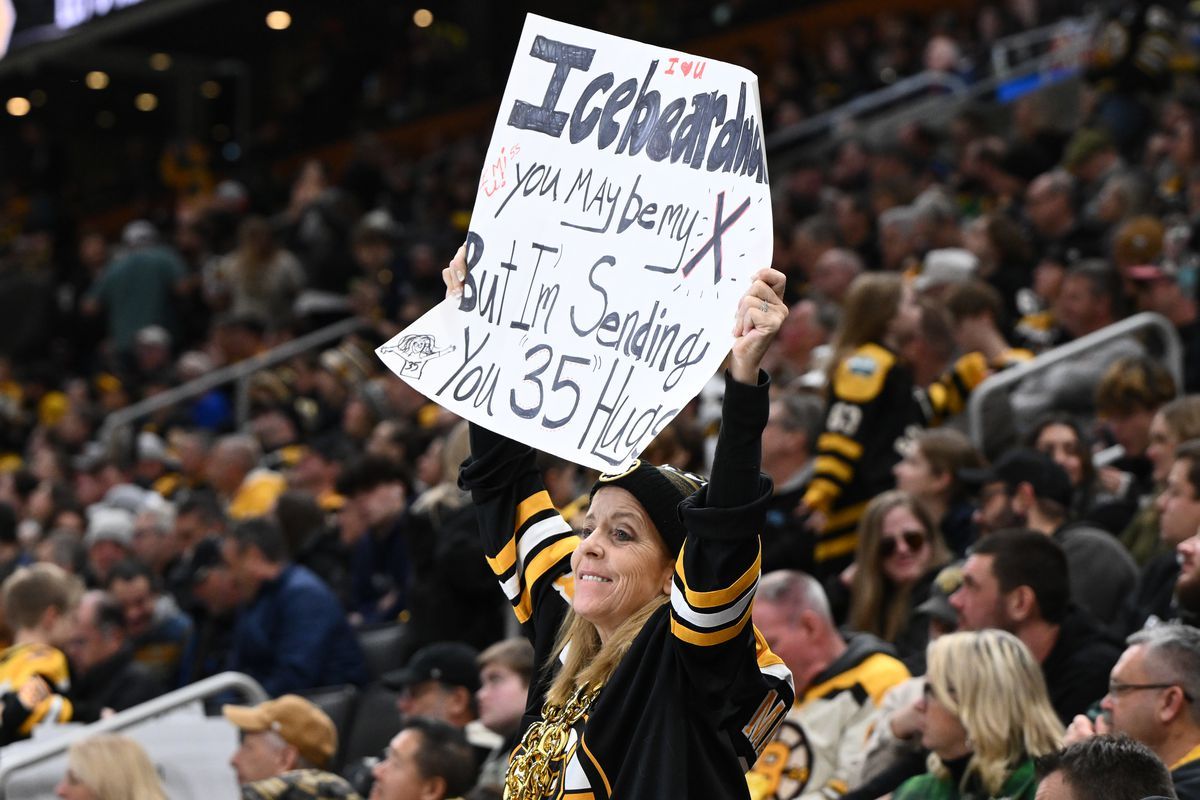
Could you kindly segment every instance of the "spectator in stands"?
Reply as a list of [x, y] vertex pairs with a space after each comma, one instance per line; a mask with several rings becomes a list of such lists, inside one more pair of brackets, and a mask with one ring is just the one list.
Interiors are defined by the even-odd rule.
[[406, 644], [413, 648], [444, 639], [446, 630], [454, 630], [456, 638], [480, 650], [502, 637], [507, 612], [493, 573], [487, 563], [480, 535], [477, 511], [468, 493], [459, 488], [457, 476], [459, 467], [469, 455], [468, 423], [460, 420], [446, 435], [435, 458], [425, 457], [431, 480], [437, 482], [422, 493], [412, 505], [413, 525], [410, 538], [412, 577], [409, 595], [411, 613]]
[[1150, 265], [1133, 266], [1126, 273], [1132, 281], [1135, 289], [1138, 310], [1158, 313], [1166, 317], [1176, 328], [1183, 346], [1184, 362], [1184, 391], [1190, 393], [1200, 392], [1200, 310], [1195, 299], [1180, 286], [1178, 272], [1173, 266]]
[[931, 516], [915, 497], [903, 491], [890, 491], [878, 496], [869, 503], [859, 526], [858, 544], [852, 577], [847, 587], [844, 576], [829, 593], [832, 598], [849, 590], [848, 613], [845, 618], [851, 630], [872, 634], [893, 645], [898, 656], [910, 665], [920, 665], [928, 639], [928, 623], [923, 617], [915, 614], [915, 609], [928, 599], [932, 581], [950, 559], [950, 554]]
[[159, 774], [145, 750], [134, 740], [120, 734], [98, 734], [73, 742], [67, 750], [67, 772], [55, 789], [56, 796], [65, 800], [168, 800]]
[[1175, 797], [1171, 774], [1154, 752], [1141, 743], [1124, 735], [1101, 735], [1077, 741], [1061, 750], [1039, 758], [1037, 762], [1039, 781], [1037, 800], [1084, 800], [1102, 797], [1108, 800], [1143, 800]]
[[83, 541], [87, 550], [88, 584], [102, 587], [115, 564], [132, 556], [134, 515], [126, 509], [103, 505], [90, 507], [87, 533]]
[[303, 267], [292, 253], [280, 247], [267, 220], [261, 217], [251, 216], [244, 220], [239, 228], [237, 249], [218, 261], [206, 279], [205, 292], [209, 306], [219, 312], [227, 311], [233, 315], [254, 314], [267, 321], [272, 329], [285, 328], [291, 321], [294, 302], [304, 287], [306, 279]]
[[519, 742], [522, 721], [528, 701], [529, 686], [534, 677], [535, 663], [534, 649], [527, 638], [513, 637], [496, 643], [482, 652], [477, 659], [480, 671], [480, 689], [475, 693], [479, 709], [479, 721], [487, 728], [503, 737], [503, 742], [491, 751], [481, 767], [475, 791], [489, 791], [493, 797], [502, 797], [510, 753]]
[[829, 382], [825, 425], [818, 440], [814, 476], [803, 498], [804, 511], [813, 512], [810, 524], [817, 533], [813, 570], [821, 577], [838, 573], [850, 563], [856, 546], [856, 528], [865, 503], [894, 484], [892, 469], [901, 456], [897, 449], [910, 428], [939, 423], [944, 416], [963, 410], [966, 394], [983, 380], [987, 370], [982, 357], [976, 353], [965, 355], [931, 389], [914, 391], [913, 373], [897, 354], [903, 342], [916, 335], [920, 318], [913, 293], [898, 275], [869, 273], [860, 276], [852, 286], [835, 340], [828, 370]]
[[338, 482], [346, 463], [350, 461], [352, 454], [351, 446], [341, 437], [331, 433], [311, 440], [295, 464], [286, 473], [289, 488], [305, 492], [312, 496], [324, 512], [335, 512], [341, 508], [346, 499], [337, 490]]
[[1069, 517], [1073, 519], [1087, 519], [1116, 535], [1127, 523], [1129, 514], [1121, 508], [1110, 514], [1107, 510], [1112, 503], [1105, 504], [1106, 497], [1097, 486], [1096, 470], [1091, 454], [1090, 441], [1077, 420], [1072, 415], [1052, 412], [1038, 419], [1026, 439], [1026, 446], [1049, 457], [1065, 471], [1071, 484], [1072, 500]]
[[[1026, 378], [1012, 394], [1011, 401], [1017, 419], [1032, 419], [1051, 410], [1081, 412], [1089, 410], [1093, 402], [1093, 389], [1109, 366], [1119, 358], [1142, 355], [1144, 350], [1141, 345], [1127, 337], [1121, 337], [1100, 345], [1046, 373]], [[1055, 304], [1055, 317], [1066, 339], [1076, 339], [1099, 330], [1119, 319], [1119, 289], [1115, 272], [1104, 262], [1086, 261], [1071, 268], [1067, 273]]]
[[1200, 695], [1200, 630], [1185, 625], [1161, 625], [1135, 634], [1128, 639], [1128, 646], [1112, 670], [1107, 692], [1100, 706], [1104, 713], [1094, 721], [1083, 715], [1076, 716], [1068, 729], [1067, 742], [1078, 742], [1096, 734], [1118, 733], [1127, 735], [1149, 747], [1170, 770], [1176, 793], [1181, 800], [1200, 799], [1200, 712], [1195, 701]]
[[1102, 256], [1102, 238], [1097, 231], [1080, 218], [1074, 203], [1075, 182], [1067, 171], [1056, 170], [1038, 176], [1029, 186], [1025, 195], [1024, 210], [1035, 238], [1035, 249], [1047, 260], [1067, 267], [1082, 258]]
[[[1161, 494], [1175, 459], [1175, 452], [1178, 444], [1200, 437], [1200, 397], [1187, 396], [1175, 399], [1162, 406], [1150, 424], [1149, 439], [1145, 455], [1151, 461], [1156, 497]], [[1164, 547], [1159, 531], [1160, 526], [1157, 502], [1147, 503], [1136, 512], [1132, 520], [1120, 535], [1121, 542], [1133, 555], [1139, 564], [1145, 565], [1148, 560], [1162, 552]]]
[[356, 539], [351, 556], [351, 591], [349, 605], [355, 622], [395, 621], [402, 610], [408, 609], [408, 587], [411, 573], [409, 531], [412, 523], [408, 511], [410, 488], [408, 478], [397, 466], [382, 458], [367, 456], [347, 466], [337, 489], [346, 498], [347, 512], [355, 514], [365, 527], [365, 533]]
[[161, 593], [156, 576], [146, 564], [132, 559], [116, 564], [109, 576], [106, 589], [123, 609], [126, 629], [136, 661], [151, 669], [164, 685], [174, 686], [179, 684], [181, 662], [185, 648], [193, 634], [192, 620], [178, 608], [171, 595]]
[[844, 248], [833, 248], [826, 251], [814, 262], [809, 274], [809, 287], [816, 297], [832, 303], [838, 308], [842, 305], [852, 283], [864, 270], [863, 260], [855, 251]]
[[121, 604], [104, 592], [94, 590], [85, 594], [80, 602], [66, 650], [71, 666], [73, 679], [70, 695], [74, 708], [74, 720], [87, 723], [100, 719], [104, 710], [121, 711], [161, 695], [168, 686], [147, 665], [137, 662], [126, 628], [125, 614]]
[[1045, 682], [1033, 656], [1022, 640], [1004, 631], [987, 630], [949, 634], [930, 644], [924, 696], [923, 745], [931, 750], [929, 773], [908, 780], [891, 796], [896, 800], [918, 800], [975, 796], [1033, 800], [1036, 784], [1033, 759], [1057, 750], [1063, 732], [1048, 699]]
[[12, 633], [12, 645], [0, 654], [0, 746], [30, 736], [34, 726], [47, 722], [66, 722], [72, 718], [73, 708], [65, 697], [69, 682], [67, 661], [62, 651], [70, 634], [71, 619], [83, 590], [79, 581], [53, 565], [37, 564], [19, 569], [0, 586], [5, 621]]
[[1085, 613], [1070, 606], [1067, 559], [1060, 545], [1040, 532], [1006, 529], [981, 538], [963, 566], [963, 584], [949, 599], [959, 616], [959, 630], [973, 631], [997, 628], [1013, 633], [1024, 642], [1043, 671], [1053, 707], [1065, 724], [1104, 694], [1108, 672], [1119, 656], [1120, 648]]
[[477, 651], [464, 643], [447, 641], [427, 645], [415, 653], [407, 665], [384, 676], [384, 685], [399, 693], [397, 703], [403, 719], [418, 717], [436, 719], [462, 730], [474, 753], [476, 766], [481, 765], [504, 740], [502, 736], [486, 727], [478, 718], [477, 693], [481, 687]]
[[955, 353], [955, 344], [951, 328], [951, 321], [940, 302], [922, 296], [917, 301], [919, 309], [919, 320], [916, 333], [900, 340], [898, 354], [909, 367], [916, 387], [924, 389], [935, 383], [947, 370]]
[[893, 469], [897, 488], [912, 495], [935, 522], [941, 538], [956, 556], [962, 557], [977, 535], [973, 521], [975, 510], [969, 499], [969, 486], [958, 477], [960, 471], [982, 466], [982, 460], [969, 439], [961, 432], [951, 429], [921, 430], [914, 435], [901, 460]]
[[242, 434], [230, 434], [219, 439], [211, 452], [206, 469], [206, 476], [217, 494], [226, 513], [231, 519], [238, 520], [264, 515], [270, 511], [279, 495], [286, 489], [286, 482], [281, 474], [258, 467], [262, 454], [261, 447], [254, 437]]
[[[748, 776], [751, 796], [757, 800], [787, 796], [840, 794], [842, 789], [857, 782], [863, 755], [863, 745], [871, 717], [886, 691], [909, 677], [908, 670], [894, 656], [891, 648], [871, 634], [856, 634], [846, 641], [836, 628], [824, 590], [814, 578], [802, 572], [777, 571], [762, 578], [753, 611], [754, 624], [770, 647], [792, 672], [797, 689], [797, 702], [787, 714], [778, 733]], [[782, 795], [784, 775], [800, 785]]]
[[[338, 732], [329, 716], [309, 701], [292, 693], [252, 706], [223, 705], [222, 715], [240, 731], [240, 745], [230, 760], [245, 798], [274, 797], [310, 797], [333, 798], [354, 796], [344, 779], [327, 771], [338, 749]], [[291, 786], [291, 794], [281, 790]]]
[[856, 252], [866, 266], [876, 267], [881, 263], [878, 241], [873, 221], [875, 216], [869, 200], [865, 193], [848, 193], [838, 194], [834, 204], [836, 224], [842, 245]]
[[187, 563], [187, 574], [182, 580], [194, 600], [191, 612], [195, 621], [193, 639], [189, 644], [181, 665], [181, 681], [186, 684], [218, 673], [226, 668], [232, 646], [236, 612], [242, 601], [232, 573], [222, 555], [222, 539], [210, 537], [199, 542]]
[[1124, 357], [1111, 364], [1102, 376], [1095, 393], [1096, 412], [1113, 441], [1123, 449], [1123, 455], [1111, 466], [1098, 469], [1099, 481], [1106, 491], [1117, 497], [1128, 496], [1139, 497], [1151, 491], [1153, 466], [1146, 455], [1151, 423], [1159, 408], [1176, 397], [1176, 384], [1170, 372], [1155, 359], [1148, 356]]
[[787, 319], [780, 332], [776, 345], [768, 355], [770, 363], [763, 366], [783, 384], [794, 378], [799, 378], [821, 369], [829, 340], [837, 325], [838, 308], [831, 301], [804, 299], [792, 305]]
[[[980, 216], [963, 227], [963, 246], [978, 258], [976, 277], [988, 283], [998, 294], [1002, 302], [1002, 313], [996, 316], [996, 322], [1004, 331], [1011, 331], [1021, 316], [1017, 301], [1020, 291], [1028, 287], [1032, 278], [1033, 254], [1030, 245], [1017, 224], [1004, 214], [988, 213]], [[1049, 328], [1048, 323], [1042, 326], [1043, 331]], [[955, 313], [952, 305], [951, 314]]]
[[1048, 536], [1060, 545], [1066, 557], [1070, 579], [1070, 596], [1073, 602], [1104, 624], [1114, 622], [1121, 610], [1124, 599], [1134, 590], [1137, 580], [1137, 568], [1132, 558], [1110, 534], [1083, 523], [1072, 523], [1069, 518], [1072, 496], [1070, 480], [1065, 471], [1047, 455], [1026, 449], [1014, 449], [1005, 454], [992, 467], [969, 474], [981, 484], [981, 496], [988, 498], [981, 506], [978, 518], [985, 533], [1007, 528], [1026, 528]]
[[774, 489], [768, 508], [763, 534], [763, 571], [767, 572], [779, 569], [812, 569], [812, 534], [803, 527], [803, 520], [796, 513], [813, 472], [813, 458], [823, 423], [824, 410], [820, 401], [810, 394], [783, 393], [771, 401], [767, 425], [762, 441], [762, 469], [773, 481]]
[[135, 558], [148, 566], [158, 580], [163, 580], [168, 573], [178, 565], [180, 554], [180, 546], [175, 534], [175, 507], [157, 494], [148, 494], [134, 520], [131, 548]]
[[445, 722], [417, 717], [407, 721], [405, 727], [389, 744], [385, 757], [373, 769], [375, 785], [371, 793], [372, 800], [446, 800], [464, 795], [474, 783], [476, 771], [469, 747], [461, 732]]
[[135, 338], [138, 331], [152, 325], [158, 325], [178, 335], [176, 301], [187, 289], [186, 268], [175, 252], [161, 245], [158, 230], [147, 220], [137, 220], [126, 226], [122, 238], [127, 252], [111, 261], [102, 274], [90, 288], [81, 308], [84, 314], [95, 315], [103, 311], [107, 314], [109, 339], [120, 363], [131, 368]]
[[1162, 552], [1148, 560], [1142, 570], [1136, 593], [1126, 609], [1122, 630], [1128, 633], [1170, 617], [1174, 586], [1180, 569], [1176, 548], [1200, 529], [1200, 441], [1190, 441], [1175, 447], [1175, 457], [1167, 477], [1166, 487], [1156, 500], [1159, 517], [1159, 529]]
[[879, 215], [878, 227], [879, 231], [880, 259], [879, 266], [885, 271], [903, 273], [919, 268], [919, 259], [921, 248], [917, 238], [917, 212], [912, 206], [897, 206], [888, 209]]
[[952, 322], [952, 332], [956, 345], [961, 352], [980, 351], [992, 367], [1001, 368], [1030, 359], [1033, 355], [1029, 351], [1012, 347], [1001, 332], [1005, 319], [1001, 296], [993, 287], [980, 280], [969, 280], [953, 285], [945, 295], [944, 302]]
[[1196, 626], [1200, 621], [1200, 533], [1181, 542], [1176, 549], [1179, 566], [1179, 574], [1174, 583], [1172, 602], [1166, 620]]
[[335, 596], [311, 571], [286, 561], [286, 547], [278, 524], [266, 517], [239, 522], [222, 548], [240, 596], [247, 599], [236, 620], [228, 668], [252, 675], [271, 696], [326, 686], [345, 684], [363, 685], [367, 677], [363, 654]]

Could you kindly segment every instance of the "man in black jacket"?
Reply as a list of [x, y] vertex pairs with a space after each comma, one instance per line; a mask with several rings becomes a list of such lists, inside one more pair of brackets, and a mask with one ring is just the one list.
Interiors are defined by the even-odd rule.
[[1042, 667], [1053, 708], [1065, 725], [1105, 694], [1109, 671], [1121, 653], [1120, 641], [1112, 639], [1087, 613], [1069, 604], [1069, 572], [1063, 548], [1053, 539], [1035, 531], [1011, 529], [990, 534], [974, 546], [963, 568], [963, 584], [949, 599], [959, 616], [959, 630], [1004, 629], [1019, 637]]
[[74, 720], [82, 722], [98, 721], [103, 710], [122, 711], [162, 694], [165, 689], [150, 668], [134, 660], [133, 648], [128, 640], [122, 606], [105, 591], [92, 591], [85, 594], [80, 604], [74, 630], [66, 647], [72, 669], [72, 690], [69, 695], [75, 709]]

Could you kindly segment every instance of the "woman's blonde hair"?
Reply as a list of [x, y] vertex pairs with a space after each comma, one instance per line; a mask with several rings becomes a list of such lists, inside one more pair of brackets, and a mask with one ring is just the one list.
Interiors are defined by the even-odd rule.
[[561, 658], [562, 666], [548, 690], [546, 700], [551, 705], [563, 705], [568, 701], [576, 688], [585, 684], [595, 687], [607, 682], [641, 630], [655, 611], [668, 601], [667, 595], [658, 595], [635, 612], [614, 631], [607, 641], [602, 643], [596, 626], [570, 609], [561, 626], [547, 669]]
[[882, 532], [885, 518], [894, 508], [904, 508], [911, 512], [924, 530], [931, 553], [930, 568], [942, 566], [950, 560], [950, 555], [937, 526], [927, 510], [908, 492], [893, 490], [877, 496], [868, 505], [859, 524], [857, 535], [856, 568], [851, 591], [852, 597], [849, 615], [850, 627], [856, 630], [871, 633], [889, 642], [894, 641], [911, 618], [910, 600], [911, 586], [892, 586], [883, 570], [883, 557], [881, 552]]
[[[1023, 758], [1036, 758], [1058, 750], [1064, 730], [1050, 703], [1042, 670], [1026, 646], [1015, 636], [1005, 631], [991, 629], [975, 632], [962, 632], [944, 635], [929, 645], [927, 680], [939, 702], [961, 721], [973, 751], [963, 778], [964, 785], [974, 774], [991, 797], [997, 795], [1014, 767]], [[937, 754], [931, 754], [928, 763], [930, 771], [945, 779], [950, 774]]]
[[844, 301], [840, 321], [832, 339], [832, 355], [829, 362], [828, 385], [833, 387], [833, 379], [839, 366], [859, 347], [870, 342], [881, 343], [885, 338], [889, 325], [899, 309], [904, 293], [904, 284], [900, 275], [892, 273], [865, 273], [858, 276], [851, 285]]
[[75, 779], [91, 790], [99, 800], [167, 800], [160, 778], [145, 750], [135, 741], [125, 736], [114, 734], [99, 734], [76, 742], [70, 746], [68, 753], [68, 769]]

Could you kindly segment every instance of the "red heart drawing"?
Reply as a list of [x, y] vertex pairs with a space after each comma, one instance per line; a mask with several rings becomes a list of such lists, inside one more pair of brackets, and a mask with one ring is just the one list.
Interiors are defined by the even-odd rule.
[[680, 62], [680, 69], [686, 77], [690, 72], [692, 67], [692, 62]]

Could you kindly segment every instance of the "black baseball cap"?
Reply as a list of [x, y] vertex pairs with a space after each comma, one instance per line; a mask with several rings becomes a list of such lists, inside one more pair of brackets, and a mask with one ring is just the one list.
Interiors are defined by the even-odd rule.
[[481, 686], [477, 661], [478, 653], [473, 647], [461, 642], [439, 642], [425, 646], [416, 652], [406, 667], [386, 673], [381, 680], [387, 688], [397, 691], [428, 681], [437, 681], [446, 685], [463, 687], [474, 694]]
[[957, 476], [965, 483], [981, 486], [988, 483], [1003, 482], [1010, 490], [1024, 483], [1030, 483], [1036, 497], [1057, 502], [1068, 508], [1071, 504], [1073, 492], [1069, 477], [1063, 468], [1047, 455], [1024, 447], [1006, 452], [989, 467], [959, 470]]

